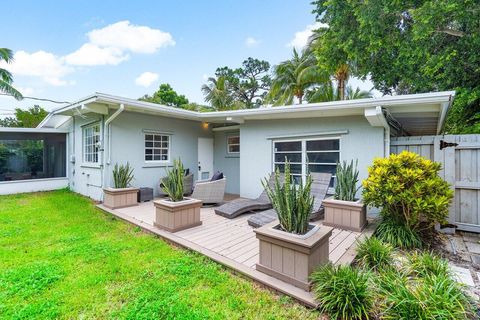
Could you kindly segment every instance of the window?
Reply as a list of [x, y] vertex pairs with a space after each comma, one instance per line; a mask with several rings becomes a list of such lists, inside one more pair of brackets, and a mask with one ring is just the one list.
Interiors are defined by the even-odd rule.
[[237, 135], [233, 135], [235, 136], [228, 136], [227, 139], [227, 153], [239, 153], [240, 151], [240, 137]]
[[154, 161], [168, 162], [170, 158], [170, 136], [168, 135], [153, 133], [145, 133], [145, 161], [149, 162]]
[[286, 158], [290, 163], [291, 174], [296, 182], [298, 182], [306, 176], [307, 172], [331, 173], [332, 177], [331, 186], [333, 186], [334, 176], [336, 172], [336, 168], [337, 164], [340, 160], [340, 141], [338, 138], [330, 139], [311, 139], [287, 141], [274, 141], [274, 169], [278, 169], [282, 172], [284, 172]]
[[98, 150], [99, 152], [100, 132], [100, 123], [97, 123], [83, 127], [83, 163], [99, 163], [99, 155]]

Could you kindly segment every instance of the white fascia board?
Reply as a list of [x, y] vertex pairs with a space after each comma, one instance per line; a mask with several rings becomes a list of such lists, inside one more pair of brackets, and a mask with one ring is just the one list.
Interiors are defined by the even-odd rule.
[[32, 128], [26, 128], [6, 127], [0, 127], [0, 132], [19, 133], [67, 133], [70, 131], [69, 130], [50, 128], [38, 128], [40, 127]]

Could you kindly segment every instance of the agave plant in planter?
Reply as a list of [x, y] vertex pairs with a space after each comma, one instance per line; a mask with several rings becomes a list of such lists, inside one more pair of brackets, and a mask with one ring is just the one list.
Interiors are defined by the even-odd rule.
[[262, 183], [278, 215], [278, 220], [254, 230], [260, 243], [260, 251], [259, 262], [256, 266], [257, 270], [306, 290], [310, 290], [311, 284], [309, 277], [316, 267], [328, 262], [329, 244], [329, 238], [332, 232], [332, 227], [310, 224], [309, 220], [314, 200], [311, 194], [312, 179], [308, 174], [305, 185], [301, 182], [296, 186], [290, 178], [290, 165], [287, 160], [285, 167], [285, 181], [281, 183], [278, 169], [275, 173], [274, 187], [270, 187], [266, 178]]
[[134, 180], [133, 169], [127, 161], [126, 165], [115, 164], [113, 171], [114, 188], [103, 188], [104, 196], [104, 200], [103, 202], [104, 206], [114, 209], [119, 208], [133, 206], [138, 205], [137, 198], [138, 188], [131, 187], [130, 183]]
[[337, 165], [335, 192], [334, 197], [326, 199], [322, 203], [325, 209], [325, 219], [323, 224], [335, 227], [359, 232], [363, 230], [367, 223], [366, 214], [366, 207], [361, 200], [356, 198], [356, 194], [359, 189], [358, 184], [358, 178], [359, 172], [357, 168], [358, 164], [358, 160], [354, 162], [353, 159], [349, 164], [345, 161]]
[[167, 176], [162, 179], [162, 189], [169, 198], [154, 201], [156, 211], [154, 225], [159, 228], [166, 230], [170, 232], [174, 232], [197, 226], [202, 224], [200, 217], [200, 209], [202, 205], [202, 201], [195, 199], [184, 197], [184, 187], [183, 183], [184, 175], [184, 168], [180, 159], [176, 159], [172, 169], [167, 171]]

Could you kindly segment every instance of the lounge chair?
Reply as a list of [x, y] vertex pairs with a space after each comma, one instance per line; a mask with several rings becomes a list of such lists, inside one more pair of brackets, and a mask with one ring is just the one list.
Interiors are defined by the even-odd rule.
[[[314, 198], [314, 202], [310, 218], [310, 220], [317, 220], [324, 214], [324, 209], [322, 205], [323, 200], [327, 194], [330, 183], [331, 177], [331, 173], [311, 173], [312, 179], [311, 193]], [[248, 224], [253, 227], [257, 228], [278, 219], [277, 212], [273, 209], [269, 209], [255, 214], [248, 219]]]
[[[264, 190], [257, 199], [246, 199], [242, 198], [233, 200], [222, 205], [215, 209], [215, 213], [222, 216], [227, 218], [232, 219], [244, 213], [257, 210], [266, 210], [272, 208], [272, 205], [266, 191]], [[270, 186], [273, 186], [275, 179], [275, 175], [271, 174], [268, 182]], [[283, 174], [280, 179], [283, 180]]]
[[202, 200], [204, 204], [214, 204], [223, 202], [224, 198], [225, 191], [226, 185], [226, 178], [224, 177], [223, 179], [215, 180], [214, 181], [208, 180], [200, 180], [195, 183], [194, 189], [191, 197], [195, 199]]

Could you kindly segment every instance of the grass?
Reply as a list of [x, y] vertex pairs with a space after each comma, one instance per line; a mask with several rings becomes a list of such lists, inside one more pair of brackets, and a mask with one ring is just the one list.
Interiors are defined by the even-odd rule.
[[232, 274], [219, 265], [198, 254], [173, 247], [158, 238], [142, 232], [137, 228], [103, 213], [88, 200], [66, 190], [52, 192], [4, 196], [0, 197], [0, 319], [69, 319], [74, 318], [93, 319], [282, 319], [315, 319], [319, 317], [318, 313], [259, 287], [252, 282]]
[[395, 221], [389, 218], [385, 217], [379, 224], [375, 232], [375, 236], [380, 240], [391, 245], [396, 248], [410, 249], [413, 248], [422, 248], [422, 241], [419, 235], [413, 230], [404, 225], [402, 225]]

